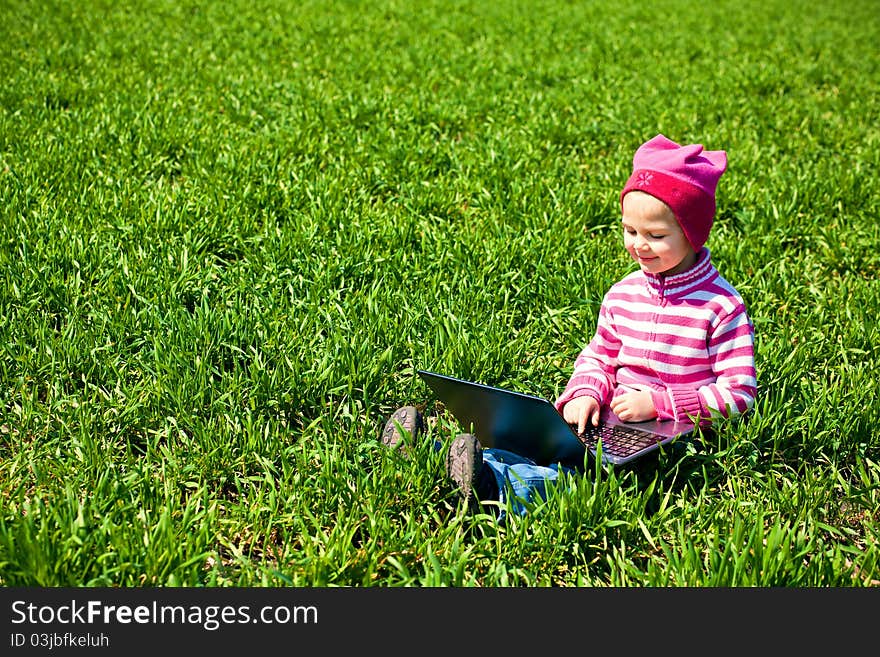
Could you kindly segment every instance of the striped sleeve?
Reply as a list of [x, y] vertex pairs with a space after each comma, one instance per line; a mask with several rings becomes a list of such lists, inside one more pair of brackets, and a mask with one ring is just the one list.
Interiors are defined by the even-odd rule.
[[575, 398], [585, 395], [593, 396], [602, 406], [608, 401], [615, 386], [615, 374], [618, 364], [618, 357], [621, 346], [621, 341], [607, 305], [603, 302], [599, 314], [596, 331], [591, 341], [579, 354], [575, 361], [572, 374], [564, 390], [555, 402], [555, 407], [561, 412], [566, 403]]
[[734, 311], [719, 322], [708, 337], [708, 350], [714, 381], [695, 389], [691, 387], [671, 386], [667, 388], [669, 407], [657, 409], [659, 417], [682, 419], [687, 417], [708, 420], [733, 417], [745, 413], [753, 406], [757, 385], [754, 358], [754, 328], [741, 302]]

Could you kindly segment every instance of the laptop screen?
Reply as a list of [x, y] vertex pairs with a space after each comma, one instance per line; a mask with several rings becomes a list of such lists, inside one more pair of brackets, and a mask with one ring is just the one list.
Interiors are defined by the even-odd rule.
[[484, 385], [430, 372], [419, 370], [418, 374], [455, 417], [463, 430], [474, 433], [483, 447], [507, 450], [531, 459], [540, 464], [557, 462], [583, 464], [585, 447], [550, 402], [543, 398]]

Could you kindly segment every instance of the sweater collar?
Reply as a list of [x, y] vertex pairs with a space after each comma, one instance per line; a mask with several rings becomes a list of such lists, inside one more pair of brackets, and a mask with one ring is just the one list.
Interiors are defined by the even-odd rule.
[[685, 294], [700, 286], [717, 276], [717, 272], [711, 262], [710, 252], [707, 247], [702, 247], [697, 254], [697, 260], [693, 267], [683, 272], [670, 276], [655, 274], [644, 272], [647, 287], [653, 294], [663, 297], [677, 297]]

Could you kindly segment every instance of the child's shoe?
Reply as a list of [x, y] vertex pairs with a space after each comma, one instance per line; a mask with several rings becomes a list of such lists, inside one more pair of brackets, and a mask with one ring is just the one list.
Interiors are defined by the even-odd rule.
[[465, 500], [469, 500], [473, 491], [479, 484], [483, 465], [482, 448], [476, 437], [472, 434], [460, 434], [451, 442], [447, 455], [445, 465], [447, 474], [457, 486], [460, 494]]
[[408, 433], [411, 439], [411, 444], [415, 445], [425, 427], [423, 417], [416, 407], [411, 405], [399, 408], [394, 412], [386, 423], [382, 433], [382, 443], [387, 447], [392, 448], [396, 448], [403, 437], [402, 431]]

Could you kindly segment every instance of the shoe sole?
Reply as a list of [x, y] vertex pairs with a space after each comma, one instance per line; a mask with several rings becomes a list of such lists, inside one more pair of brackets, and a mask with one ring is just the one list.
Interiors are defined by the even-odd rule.
[[408, 433], [414, 444], [419, 434], [424, 427], [424, 423], [420, 412], [413, 406], [406, 406], [396, 410], [386, 423], [382, 433], [382, 443], [387, 447], [395, 449], [403, 438], [403, 432]]
[[447, 474], [458, 487], [461, 495], [467, 500], [471, 497], [473, 490], [478, 483], [478, 474], [482, 466], [482, 449], [476, 437], [471, 434], [462, 434], [452, 441], [446, 459], [446, 468]]

